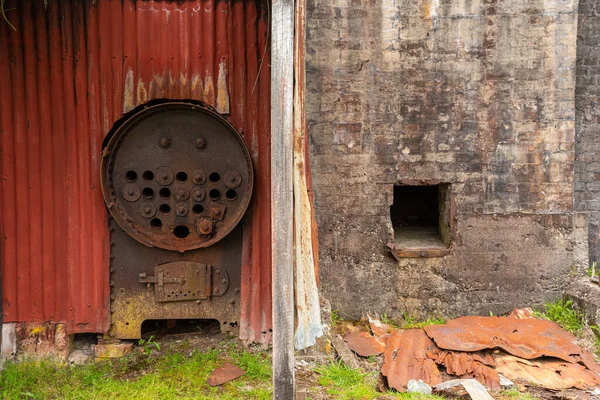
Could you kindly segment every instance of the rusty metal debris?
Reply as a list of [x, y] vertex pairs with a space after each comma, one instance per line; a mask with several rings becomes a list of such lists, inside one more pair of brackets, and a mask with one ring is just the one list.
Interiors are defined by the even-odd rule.
[[388, 324], [382, 323], [380, 320], [372, 318], [371, 316], [368, 316], [369, 324], [371, 330], [374, 336], [378, 341], [384, 345], [386, 344], [388, 338], [390, 333], [392, 333], [395, 329], [394, 327]]
[[432, 338], [439, 347], [448, 350], [470, 352], [486, 349], [500, 348], [513, 355], [527, 359], [532, 359], [545, 356], [559, 358], [566, 361], [574, 363], [579, 360], [572, 355], [579, 355], [582, 351], [575, 343], [576, 338], [568, 332], [561, 329], [559, 325], [551, 321], [535, 319], [519, 319], [512, 317], [493, 317], [467, 316], [448, 321], [445, 325], [433, 325], [424, 328], [428, 336]]
[[207, 380], [207, 383], [211, 386], [218, 386], [243, 376], [246, 372], [242, 369], [237, 366], [227, 362], [222, 366], [214, 370]]
[[531, 361], [509, 355], [500, 355], [496, 357], [497, 366], [497, 370], [511, 380], [522, 383], [528, 386], [537, 386], [554, 390], [558, 390], [571, 388], [588, 389], [600, 384], [600, 377], [580, 364], [566, 362], [559, 360], [545, 358]]
[[435, 362], [428, 357], [427, 353], [435, 349], [435, 345], [422, 329], [411, 329], [404, 331], [395, 331], [389, 336], [384, 353], [384, 362], [381, 370], [382, 374], [386, 377], [389, 387], [393, 388], [400, 391], [406, 391], [409, 379], [421, 380], [431, 386], [442, 382], [442, 377]]
[[359, 355], [364, 357], [373, 356], [379, 355], [383, 353], [385, 346], [368, 333], [366, 332], [353, 332], [344, 336], [343, 340], [344, 340], [351, 349]]
[[428, 352], [427, 355], [438, 364], [445, 367], [448, 374], [466, 378], [470, 377], [474, 378], [489, 388], [495, 390], [501, 388], [498, 372], [494, 369], [495, 362], [491, 354], [486, 352], [475, 352], [471, 353], [463, 352], [446, 351], [436, 347], [436, 348]]
[[[406, 392], [409, 381], [420, 380], [438, 390], [446, 390], [462, 386], [473, 399], [491, 399], [485, 388], [498, 391], [504, 386], [513, 386], [512, 380], [549, 389], [562, 389], [571, 388], [588, 389], [600, 384], [600, 367], [592, 355], [575, 344], [576, 338], [553, 322], [536, 319], [531, 309], [519, 309], [504, 317], [464, 317], [449, 321], [444, 325], [434, 325], [419, 329], [402, 330], [393, 328], [369, 316], [369, 323], [373, 336], [365, 332], [354, 332], [343, 338], [358, 355], [373, 355], [366, 351], [360, 352], [355, 349], [356, 343], [364, 347], [378, 343], [385, 346], [380, 385], [381, 390], [391, 388]], [[462, 378], [440, 384], [445, 376]], [[513, 354], [511, 355], [499, 350], [491, 351], [497, 347]], [[438, 365], [442, 367], [443, 373], [438, 369]]]

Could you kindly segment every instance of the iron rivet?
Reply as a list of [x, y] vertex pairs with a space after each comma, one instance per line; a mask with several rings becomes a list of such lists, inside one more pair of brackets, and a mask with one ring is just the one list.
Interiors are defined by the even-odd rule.
[[160, 145], [165, 148], [169, 147], [170, 143], [170, 142], [169, 138], [165, 137], [161, 137], [160, 141]]
[[228, 283], [227, 282], [227, 280], [226, 279], [222, 279], [221, 283], [222, 282], [224, 284]]
[[221, 273], [221, 271], [216, 271], [216, 275], [220, 275]]
[[199, 304], [202, 302], [200, 300], [196, 300], [196, 303]]
[[195, 142], [196, 148], [201, 149], [205, 148], [206, 144], [205, 140], [201, 138], [197, 138]]

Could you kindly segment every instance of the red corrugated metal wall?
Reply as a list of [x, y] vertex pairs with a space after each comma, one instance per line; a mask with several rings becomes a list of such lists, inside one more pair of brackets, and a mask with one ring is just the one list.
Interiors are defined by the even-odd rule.
[[108, 272], [109, 238], [106, 213], [100, 189], [99, 170], [102, 141], [116, 120], [138, 105], [159, 98], [199, 100], [211, 105], [227, 117], [244, 136], [254, 159], [256, 171], [255, 200], [245, 224], [241, 324], [241, 338], [262, 342], [270, 339], [271, 315], [270, 206], [270, 88], [268, 36], [268, 13], [266, 0], [132, 1], [50, 0], [46, 11], [42, 1], [13, 1], [6, 2], [7, 16], [17, 31], [0, 21], [0, 121], [2, 193], [1, 217], [4, 321], [62, 321], [67, 323], [69, 332], [103, 332], [109, 327]]

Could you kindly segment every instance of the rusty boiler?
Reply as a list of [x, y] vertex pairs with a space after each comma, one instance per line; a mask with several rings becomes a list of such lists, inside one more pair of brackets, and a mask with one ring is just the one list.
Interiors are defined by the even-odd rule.
[[101, 178], [103, 196], [109, 213], [110, 247], [110, 297], [111, 326], [107, 334], [118, 339], [135, 339], [141, 337], [141, 325], [146, 320], [173, 319], [217, 319], [225, 331], [237, 328], [239, 319], [240, 287], [242, 252], [242, 228], [240, 222], [249, 205], [253, 188], [253, 168], [249, 152], [241, 137], [229, 122], [213, 110], [198, 103], [182, 102], [165, 102], [136, 109], [117, 124], [107, 139], [102, 153]]

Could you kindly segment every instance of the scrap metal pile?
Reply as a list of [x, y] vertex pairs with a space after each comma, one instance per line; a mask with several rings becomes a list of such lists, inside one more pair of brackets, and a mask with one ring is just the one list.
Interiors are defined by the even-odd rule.
[[370, 332], [353, 332], [344, 336], [344, 341], [357, 355], [365, 357], [383, 354], [383, 364], [381, 370], [384, 384], [399, 391], [407, 391], [410, 382], [420, 380], [433, 387], [456, 377], [475, 379], [490, 390], [501, 390], [501, 381], [507, 379], [520, 384], [555, 390], [574, 388], [588, 390], [600, 386], [600, 367], [591, 354], [577, 345], [577, 338], [553, 322], [535, 318], [530, 310], [515, 310], [508, 316], [497, 317], [467, 316], [448, 321], [443, 325], [432, 325], [419, 329], [398, 329], [369, 317]]

